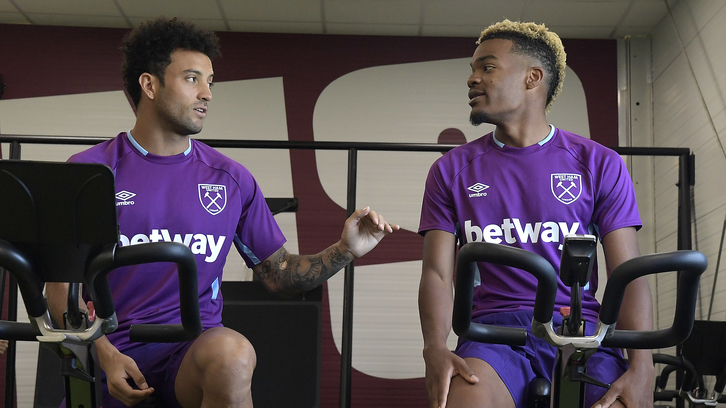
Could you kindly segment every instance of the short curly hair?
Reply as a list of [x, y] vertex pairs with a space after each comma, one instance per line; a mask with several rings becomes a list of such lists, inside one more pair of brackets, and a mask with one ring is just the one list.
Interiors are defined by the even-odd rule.
[[164, 74], [167, 67], [171, 62], [171, 54], [176, 50], [184, 50], [197, 51], [205, 54], [211, 59], [221, 56], [218, 37], [212, 32], [196, 28], [192, 23], [172, 19], [158, 18], [143, 23], [124, 37], [121, 48], [124, 55], [122, 71], [124, 87], [137, 108], [141, 97], [141, 89], [138, 79], [144, 73], [149, 73], [157, 77], [164, 85]]
[[505, 19], [486, 28], [479, 37], [477, 44], [490, 39], [505, 39], [513, 42], [512, 52], [527, 55], [538, 60], [549, 77], [546, 104], [546, 112], [550, 109], [552, 104], [561, 91], [564, 81], [566, 69], [566, 54], [559, 36], [555, 33], [548, 30], [544, 24], [538, 24], [530, 22], [515, 22]]

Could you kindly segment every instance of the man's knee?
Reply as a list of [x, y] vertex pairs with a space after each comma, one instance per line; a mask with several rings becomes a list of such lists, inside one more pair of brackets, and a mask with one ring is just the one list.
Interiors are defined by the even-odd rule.
[[195, 340], [186, 355], [179, 369], [175, 385], [175, 394], [178, 401], [184, 401], [183, 406], [201, 406], [203, 400], [214, 406], [234, 406], [241, 401], [247, 401], [250, 397], [252, 375], [256, 364], [256, 354], [250, 342], [242, 335], [230, 329], [220, 327], [207, 330]]
[[251, 377], [257, 362], [256, 354], [254, 348], [247, 338], [235, 331], [227, 328], [215, 328], [207, 331], [197, 340], [199, 343], [195, 345], [195, 360], [202, 370], [207, 371], [211, 371], [220, 374], [226, 374], [252, 378]]
[[496, 371], [486, 362], [477, 358], [465, 358], [466, 362], [480, 380], [474, 384], [470, 383], [460, 376], [452, 377], [447, 406], [452, 407], [494, 407], [515, 408], [515, 403], [508, 389]]

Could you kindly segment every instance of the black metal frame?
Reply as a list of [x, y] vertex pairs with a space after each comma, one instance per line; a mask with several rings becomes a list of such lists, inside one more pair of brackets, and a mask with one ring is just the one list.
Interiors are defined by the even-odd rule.
[[[409, 143], [335, 142], [246, 140], [200, 139], [200, 141], [214, 148], [313, 150], [348, 150], [348, 158], [347, 215], [355, 212], [358, 151], [446, 152], [457, 146], [449, 144]], [[689, 148], [610, 147], [618, 153], [627, 156], [677, 156], [679, 160], [678, 201], [678, 249], [692, 249], [690, 186], [694, 185], [695, 177], [695, 158]], [[354, 264], [352, 263], [345, 268], [344, 285], [343, 319], [341, 354], [340, 407], [347, 408], [351, 405], [352, 346], [354, 279]], [[105, 137], [49, 136], [15, 135], [0, 135], [0, 143], [10, 143], [10, 159], [21, 160], [21, 144], [94, 145], [110, 139]], [[15, 349], [13, 341], [7, 350], [6, 385], [6, 406], [13, 401], [15, 385]], [[9, 296], [8, 319], [17, 320], [17, 284], [11, 274]]]
[[[551, 408], [585, 408], [585, 383], [607, 388], [611, 386], [586, 374], [586, 363], [599, 346], [620, 349], [654, 349], [670, 347], [687, 340], [693, 326], [700, 276], [707, 268], [707, 257], [698, 251], [675, 251], [638, 256], [621, 263], [608, 278], [594, 336], [584, 336], [581, 330], [583, 322], [579, 321], [572, 327], [567, 320], [580, 317], [577, 312], [564, 317], [560, 331], [554, 331], [552, 314], [557, 293], [558, 275], [550, 263], [540, 256], [522, 249], [485, 242], [471, 242], [462, 246], [457, 256], [456, 281], [452, 326], [456, 334], [471, 341], [518, 346], [524, 345], [529, 334], [523, 327], [505, 327], [472, 322], [471, 316], [474, 281], [478, 263], [491, 263], [515, 267], [533, 275], [538, 281], [532, 321], [532, 333], [558, 349], [551, 387]], [[673, 323], [670, 327], [658, 330], [617, 330], [615, 327], [627, 286], [633, 280], [652, 274], [674, 271], [679, 274]], [[573, 249], [579, 237], [567, 236], [564, 242], [559, 276], [574, 292], [587, 280], [585, 275], [595, 254], [595, 237], [591, 235], [592, 241], [583, 243], [584, 250], [576, 258]], [[573, 260], [581, 278], [570, 280], [564, 273]], [[571, 299], [572, 310], [579, 310], [582, 304], [578, 295]], [[545, 395], [539, 394], [534, 399], [540, 402]]]

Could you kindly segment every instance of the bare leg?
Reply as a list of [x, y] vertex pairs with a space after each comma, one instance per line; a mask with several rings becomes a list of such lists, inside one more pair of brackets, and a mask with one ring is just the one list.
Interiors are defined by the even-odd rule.
[[447, 408], [515, 408], [513, 399], [508, 389], [494, 369], [487, 363], [482, 360], [475, 358], [465, 358], [466, 362], [480, 380], [477, 384], [471, 384], [459, 376], [452, 378], [448, 399]]
[[228, 407], [233, 408], [252, 408], [251, 385], [252, 374], [256, 364], [256, 354], [251, 344], [244, 336], [233, 330], [226, 328], [220, 327], [207, 330], [198, 337], [189, 349], [181, 363], [175, 384], [175, 391], [177, 399], [184, 408]]

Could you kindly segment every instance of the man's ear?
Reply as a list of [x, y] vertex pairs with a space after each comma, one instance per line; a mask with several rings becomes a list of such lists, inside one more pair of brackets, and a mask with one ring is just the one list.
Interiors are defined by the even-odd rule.
[[527, 77], [527, 89], [533, 89], [539, 86], [543, 83], [545, 74], [543, 69], [539, 66], [535, 66], [530, 68]]
[[139, 83], [141, 87], [141, 91], [148, 99], [152, 100], [154, 99], [159, 87], [159, 82], [157, 77], [151, 74], [147, 73], [142, 73], [139, 78]]

